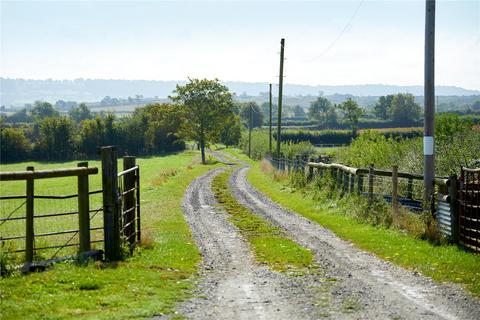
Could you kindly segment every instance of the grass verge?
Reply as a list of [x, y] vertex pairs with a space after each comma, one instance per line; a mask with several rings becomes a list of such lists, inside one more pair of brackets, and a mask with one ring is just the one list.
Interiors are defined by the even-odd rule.
[[260, 168], [260, 164], [249, 159], [237, 149], [229, 149], [224, 150], [251, 164], [251, 168], [246, 175], [252, 185], [279, 204], [331, 230], [340, 237], [353, 243], [360, 248], [373, 253], [381, 258], [392, 262], [400, 266], [414, 270], [435, 280], [441, 282], [461, 284], [475, 296], [480, 297], [480, 255], [468, 252], [454, 245], [433, 245], [425, 241], [414, 238], [398, 230], [377, 227], [359, 222], [347, 213], [348, 207], [338, 202], [325, 200], [321, 201], [316, 200], [309, 194], [300, 189], [294, 189], [264, 173]]
[[258, 261], [267, 265], [272, 269], [277, 271], [297, 273], [307, 271], [312, 265], [312, 253], [308, 250], [285, 236], [281, 230], [260, 217], [254, 214], [248, 209], [239, 204], [229, 192], [228, 179], [232, 171], [227, 171], [213, 178], [212, 187], [213, 191], [218, 201], [231, 216], [230, 220], [240, 231], [250, 244]]
[[[142, 248], [126, 261], [108, 265], [102, 264], [93, 264], [83, 267], [66, 263], [58, 264], [51, 270], [26, 276], [17, 275], [0, 279], [1, 319], [60, 319], [81, 318], [104, 319], [125, 319], [150, 317], [156, 314], [172, 313], [176, 302], [188, 297], [188, 289], [192, 288], [191, 278], [195, 274], [200, 255], [193, 241], [189, 228], [184, 219], [181, 203], [185, 189], [194, 178], [221, 164], [217, 164], [202, 166], [197, 162], [198, 153], [191, 151], [163, 157], [153, 157], [139, 160], [142, 172], [141, 188], [144, 248]], [[172, 168], [176, 168], [175, 174], [163, 174]], [[56, 167], [66, 167], [56, 163]], [[162, 181], [158, 183], [159, 176]]]

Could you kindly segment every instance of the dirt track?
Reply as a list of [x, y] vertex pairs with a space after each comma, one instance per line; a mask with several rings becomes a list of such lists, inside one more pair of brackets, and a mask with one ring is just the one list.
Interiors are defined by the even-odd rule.
[[225, 219], [229, 216], [218, 207], [211, 191], [211, 182], [214, 176], [220, 173], [223, 169], [216, 169], [193, 181], [186, 193], [183, 205], [187, 221], [192, 231], [194, 239], [202, 254], [203, 258], [197, 292], [194, 298], [184, 303], [180, 308], [179, 313], [189, 318], [196, 319], [315, 319], [323, 308], [314, 305], [313, 300], [316, 296], [315, 288], [323, 286], [320, 279], [316, 280], [309, 277], [292, 277], [271, 271], [255, 262], [248, 246], [239, 234], [238, 230]]
[[202, 254], [203, 260], [194, 298], [183, 303], [177, 312], [191, 319], [315, 319], [323, 318], [346, 319], [480, 319], [480, 302], [464, 293], [462, 289], [437, 284], [427, 278], [390, 264], [356, 248], [351, 244], [340, 239], [331, 232], [293, 212], [284, 209], [253, 188], [246, 179], [247, 165], [229, 155], [217, 152], [210, 152], [220, 160], [229, 164], [233, 162], [242, 163], [243, 167], [235, 170], [230, 180], [230, 189], [239, 202], [286, 231], [294, 240], [314, 253], [319, 270], [307, 275], [295, 276], [274, 272], [256, 263], [249, 247], [236, 228], [227, 220], [228, 216], [216, 202], [211, 190], [211, 179], [225, 169], [216, 169], [193, 181], [186, 192], [183, 205], [186, 218], [196, 243]]

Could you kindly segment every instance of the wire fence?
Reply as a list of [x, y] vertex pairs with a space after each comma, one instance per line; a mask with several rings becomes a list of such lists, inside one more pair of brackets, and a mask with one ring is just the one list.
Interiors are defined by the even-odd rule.
[[[409, 173], [399, 172], [394, 168], [391, 170], [378, 170], [373, 167], [367, 168], [354, 168], [346, 166], [340, 164], [330, 163], [330, 158], [326, 156], [315, 158], [300, 157], [290, 158], [282, 157], [278, 158], [268, 155], [264, 158], [275, 168], [289, 174], [295, 171], [298, 171], [310, 176], [320, 175], [323, 176], [327, 171], [331, 175], [335, 183], [335, 186], [344, 192], [361, 194], [370, 198], [383, 199], [395, 205], [401, 205], [412, 211], [417, 212], [423, 211], [424, 207], [423, 200], [423, 194], [424, 190], [423, 181], [423, 176]], [[448, 180], [444, 178], [436, 178], [436, 187], [437, 193], [440, 193], [440, 189], [445, 189]]]
[[[88, 175], [93, 175], [98, 172], [98, 168], [77, 168], [62, 172], [55, 176], [55, 182], [44, 177], [54, 171], [36, 171], [30, 166], [23, 177], [18, 171], [16, 177], [9, 173], [1, 173], [0, 194], [0, 250], [15, 256], [15, 260], [20, 261], [23, 256], [31, 262], [35, 261], [52, 259], [60, 255], [65, 256], [77, 253], [80, 240], [79, 214], [80, 216], [79, 204], [78, 179], [88, 179]], [[88, 231], [91, 235], [90, 243], [95, 249], [103, 239], [103, 222], [102, 215], [97, 213], [102, 212], [102, 203], [101, 190], [87, 190], [85, 196], [88, 197], [89, 203], [86, 213], [89, 223]], [[96, 188], [101, 187], [99, 179], [92, 179]]]

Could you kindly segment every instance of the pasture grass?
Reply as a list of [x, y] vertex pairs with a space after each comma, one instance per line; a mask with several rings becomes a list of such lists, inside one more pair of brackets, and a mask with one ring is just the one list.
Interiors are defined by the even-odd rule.
[[212, 185], [212, 189], [218, 202], [226, 211], [230, 216], [230, 221], [239, 228], [240, 232], [247, 240], [250, 244], [254, 252], [258, 262], [268, 265], [271, 269], [282, 272], [297, 273], [307, 272], [312, 266], [313, 257], [311, 251], [301, 246], [287, 237], [285, 233], [279, 228], [274, 226], [264, 219], [254, 214], [247, 208], [238, 203], [231, 194], [228, 184], [228, 179], [232, 171], [227, 171], [216, 176], [213, 180]]
[[237, 149], [229, 149], [224, 150], [251, 164], [251, 168], [247, 174], [248, 181], [256, 188], [279, 204], [331, 230], [340, 237], [351, 242], [361, 249], [368, 251], [383, 259], [398, 265], [415, 271], [443, 283], [455, 283], [465, 287], [474, 296], [480, 297], [480, 254], [468, 252], [455, 245], [435, 245], [423, 240], [412, 237], [399, 230], [382, 228], [360, 222], [348, 214], [348, 207], [337, 201], [317, 200], [303, 190], [292, 188], [287, 184], [288, 180], [277, 180], [270, 175], [262, 172], [259, 162], [255, 162], [249, 159]]
[[[189, 291], [193, 286], [192, 279], [196, 272], [200, 256], [184, 218], [181, 203], [185, 191], [189, 183], [196, 177], [222, 164], [200, 165], [198, 161], [198, 152], [189, 151], [168, 156], [137, 159], [141, 169], [142, 225], [143, 238], [142, 245], [128, 260], [115, 263], [91, 263], [85, 267], [70, 263], [56, 264], [52, 269], [42, 273], [34, 273], [24, 276], [18, 274], [0, 279], [1, 319], [69, 319], [78, 318], [101, 319], [125, 319], [150, 317], [154, 315], [174, 313], [175, 303], [188, 297]], [[74, 163], [41, 164], [37, 163], [37, 167], [71, 167]], [[176, 167], [176, 173], [165, 180], [162, 172]], [[162, 183], [158, 185], [157, 178], [162, 176]], [[22, 169], [25, 164], [16, 165]]]

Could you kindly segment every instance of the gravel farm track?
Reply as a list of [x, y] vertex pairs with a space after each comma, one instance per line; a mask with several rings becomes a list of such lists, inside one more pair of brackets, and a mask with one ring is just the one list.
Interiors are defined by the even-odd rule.
[[284, 209], [254, 188], [246, 179], [248, 165], [228, 154], [212, 151], [211, 154], [229, 165], [239, 163], [230, 178], [230, 190], [239, 203], [285, 231], [291, 239], [312, 251], [318, 270], [304, 274], [291, 274], [275, 272], [256, 262], [247, 242], [243, 239], [236, 227], [227, 221], [228, 215], [217, 203], [211, 189], [212, 178], [226, 169], [215, 169], [193, 181], [186, 192], [183, 205], [186, 219], [192, 231], [193, 237], [203, 257], [194, 297], [180, 305], [177, 313], [191, 319], [398, 319], [480, 319], [480, 301], [466, 293], [459, 286], [439, 284], [419, 274], [393, 265], [357, 248], [350, 243], [339, 238], [330, 231], [294, 212]]

